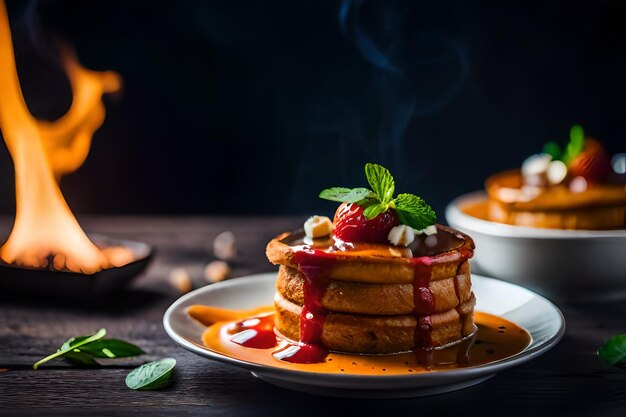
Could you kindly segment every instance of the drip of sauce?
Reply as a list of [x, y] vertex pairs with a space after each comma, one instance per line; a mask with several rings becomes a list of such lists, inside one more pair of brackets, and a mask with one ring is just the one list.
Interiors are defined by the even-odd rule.
[[276, 352], [275, 357], [281, 360], [294, 363], [313, 363], [322, 362], [328, 354], [322, 340], [322, 335], [325, 318], [328, 312], [322, 305], [323, 296], [329, 283], [328, 277], [336, 260], [334, 256], [318, 249], [308, 249], [296, 251], [293, 258], [304, 278], [304, 284], [303, 288], [304, 302], [300, 316], [300, 340], [298, 344], [294, 344]]
[[434, 311], [435, 303], [435, 299], [434, 294], [430, 291], [429, 286], [432, 269], [431, 262], [431, 258], [427, 257], [412, 258], [414, 270], [413, 287], [414, 309], [414, 313], [417, 323], [414, 334], [414, 350], [418, 358], [418, 361], [426, 366], [430, 366], [432, 362], [432, 353], [433, 347], [431, 335], [432, 329], [432, 324], [431, 315]]
[[328, 354], [328, 350], [319, 344], [309, 344], [300, 342], [296, 344], [289, 342], [284, 348], [276, 350], [273, 354], [273, 357], [281, 361], [298, 364], [312, 364], [324, 362]]
[[208, 327], [201, 339], [207, 348], [224, 355], [249, 362], [275, 367], [322, 373], [373, 375], [397, 375], [421, 373], [471, 367], [498, 361], [515, 355], [525, 350], [533, 340], [526, 330], [509, 321], [494, 315], [477, 312], [475, 318], [477, 329], [473, 336], [465, 339], [460, 343], [443, 349], [432, 349], [430, 365], [425, 366], [415, 354], [411, 352], [387, 355], [364, 355], [330, 352], [323, 361], [313, 363], [289, 362], [277, 357], [277, 351], [285, 352], [298, 346], [273, 334], [276, 346], [266, 348], [248, 347], [234, 340], [238, 333], [231, 333], [237, 329], [249, 330], [248, 325], [257, 326], [256, 319], [266, 319], [268, 324], [271, 316], [252, 317], [248, 320], [233, 322], [218, 322]]

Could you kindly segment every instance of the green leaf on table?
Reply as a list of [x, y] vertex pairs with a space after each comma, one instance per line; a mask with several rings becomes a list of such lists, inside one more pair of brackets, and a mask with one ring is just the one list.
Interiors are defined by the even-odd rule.
[[42, 364], [56, 358], [62, 357], [76, 364], [83, 365], [96, 366], [100, 364], [94, 359], [100, 358], [107, 359], [137, 356], [145, 353], [142, 349], [135, 345], [118, 339], [106, 339], [102, 338], [107, 334], [105, 329], [100, 329], [96, 334], [92, 335], [73, 337], [64, 342], [60, 348], [53, 354], [36, 363], [32, 368], [36, 369]]
[[173, 370], [176, 364], [176, 360], [172, 358], [165, 358], [158, 361], [150, 362], [132, 370], [127, 376], [125, 381], [127, 386], [131, 389], [136, 390], [148, 390], [161, 388], [168, 384], [170, 381]]
[[610, 365], [624, 367], [626, 366], [626, 334], [623, 334], [612, 337], [601, 346], [597, 353], [600, 358], [606, 363]]
[[100, 366], [100, 364], [89, 354], [78, 351], [67, 352], [63, 357], [63, 358], [73, 363], [78, 365], [89, 366]]
[[[90, 355], [95, 358], [120, 358], [136, 356], [146, 353], [142, 349], [135, 345], [118, 339], [100, 339], [87, 344], [75, 350]], [[61, 350], [67, 348], [70, 344], [78, 342], [85, 339], [88, 336], [81, 336], [79, 337], [71, 338], [62, 345]]]
[[35, 370], [41, 365], [52, 360], [63, 356], [71, 352], [80, 347], [89, 343], [103, 338], [106, 334], [106, 329], [102, 328], [97, 332], [93, 335], [80, 338], [80, 340], [71, 342], [66, 344], [64, 343], [65, 348], [61, 348], [56, 352], [42, 359], [34, 364], [33, 367]]

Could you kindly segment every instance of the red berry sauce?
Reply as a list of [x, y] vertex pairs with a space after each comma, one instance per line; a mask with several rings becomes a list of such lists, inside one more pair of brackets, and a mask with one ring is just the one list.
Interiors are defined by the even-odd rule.
[[322, 333], [327, 311], [321, 303], [328, 284], [328, 277], [336, 260], [335, 256], [321, 250], [308, 249], [295, 252], [295, 261], [304, 278], [303, 292], [304, 296], [304, 303], [300, 316], [300, 340], [298, 344], [289, 346], [274, 353], [274, 357], [281, 360], [294, 363], [318, 363], [324, 361], [328, 353], [322, 342]]
[[277, 339], [274, 330], [274, 314], [258, 317], [253, 317], [236, 323], [229, 331], [233, 335], [230, 340], [242, 346], [257, 349], [268, 349], [277, 346]]

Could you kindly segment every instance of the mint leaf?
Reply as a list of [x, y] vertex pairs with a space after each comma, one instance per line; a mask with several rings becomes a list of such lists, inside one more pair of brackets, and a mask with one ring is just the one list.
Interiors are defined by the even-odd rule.
[[611, 338], [601, 346], [597, 353], [600, 358], [607, 364], [615, 366], [626, 366], [626, 334], [621, 334]]
[[352, 190], [348, 188], [342, 187], [333, 187], [331, 188], [325, 189], [320, 192], [319, 197], [327, 200], [339, 202], [343, 202], [343, 200]]
[[393, 195], [395, 191], [395, 185], [393, 177], [387, 169], [380, 165], [371, 163], [367, 163], [365, 167], [366, 178], [373, 191], [378, 197], [382, 204], [390, 203], [393, 199]]
[[82, 338], [81, 336], [80, 341], [74, 341], [67, 344], [68, 345], [64, 344], [65, 348], [60, 349], [56, 352], [42, 359], [34, 364], [33, 367], [35, 370], [42, 364], [71, 352], [76, 349], [91, 342], [101, 339], [106, 335], [106, 329], [102, 328], [97, 332], [93, 335]]
[[356, 203], [367, 198], [371, 198], [373, 194], [371, 190], [364, 188], [358, 188], [352, 189], [341, 187], [334, 187], [323, 190], [321, 193], [320, 191], [319, 197], [331, 201], [351, 203]]
[[575, 144], [582, 145], [584, 141], [584, 137], [585, 137], [583, 128], [579, 125], [573, 125], [570, 130], [570, 142]]
[[398, 195], [394, 201], [397, 215], [401, 223], [409, 226], [415, 229], [421, 230], [436, 223], [436, 215], [433, 209], [421, 198], [412, 194], [405, 194], [407, 193]]
[[145, 353], [142, 349], [135, 345], [118, 339], [103, 339], [87, 344], [80, 348], [80, 351], [90, 354], [95, 357], [100, 358], [121, 358], [137, 356], [141, 355]]
[[363, 213], [366, 219], [370, 220], [374, 218], [380, 214], [386, 211], [388, 207], [387, 205], [379, 204], [368, 205], [364, 210]]
[[572, 161], [583, 151], [584, 147], [584, 142], [585, 136], [583, 128], [579, 125], [574, 125], [570, 130], [570, 140], [566, 147], [562, 158], [563, 162], [567, 165]]
[[560, 160], [562, 156], [563, 153], [560, 147], [557, 143], [556, 143], [552, 141], [547, 143], [546, 143], [543, 148], [543, 153], [550, 155], [554, 160]]
[[75, 364], [87, 366], [100, 366], [100, 364], [89, 354], [78, 351], [72, 351], [67, 353], [62, 357]]
[[63, 350], [67, 350], [71, 348], [72, 346], [77, 344], [81, 342], [90, 337], [91, 336], [76, 336], [78, 337], [73, 337], [64, 342], [58, 350], [60, 351]]
[[143, 390], [158, 389], [163, 387], [168, 384], [171, 378], [172, 372], [176, 364], [176, 360], [172, 358], [165, 358], [160, 360], [144, 364], [139, 367], [132, 370], [127, 376], [125, 380], [126, 384], [130, 389], [137, 390]]
[[100, 329], [96, 334], [88, 336], [81, 336], [73, 337], [64, 342], [60, 348], [53, 354], [37, 362], [32, 368], [36, 369], [42, 364], [58, 357], [62, 357], [76, 364], [94, 366], [100, 364], [94, 359], [101, 358], [115, 358], [136, 356], [146, 353], [136, 345], [117, 339], [102, 339], [106, 334], [106, 329]]
[[[145, 353], [142, 349], [135, 345], [118, 339], [100, 339], [84, 345], [77, 349], [74, 349], [73, 351], [87, 354], [95, 358], [119, 358], [137, 356]], [[89, 336], [80, 336], [69, 339], [61, 346], [60, 350], [64, 350], [73, 344], [79, 343]]]

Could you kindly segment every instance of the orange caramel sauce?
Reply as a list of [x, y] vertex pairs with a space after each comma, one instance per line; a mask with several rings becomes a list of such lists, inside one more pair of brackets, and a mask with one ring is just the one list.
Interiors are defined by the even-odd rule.
[[482, 200], [464, 204], [460, 208], [461, 211], [466, 214], [483, 220], [489, 220], [488, 207], [488, 202], [487, 198]]
[[[532, 339], [529, 333], [518, 325], [497, 316], [479, 312], [475, 313], [475, 320], [478, 330], [474, 335], [453, 346], [433, 351], [431, 366], [424, 368], [415, 352], [409, 352], [387, 355], [364, 355], [330, 352], [323, 362], [306, 364], [286, 362], [275, 357], [273, 353], [287, 348], [295, 343], [276, 336], [276, 346], [268, 348], [255, 348], [243, 346], [236, 341], [241, 320], [260, 318], [262, 322], [272, 317], [274, 311], [272, 306], [263, 307], [245, 312], [208, 307], [217, 315], [213, 318], [210, 311], [198, 306], [192, 306], [189, 311], [192, 317], [209, 326], [202, 336], [203, 343], [208, 349], [230, 357], [248, 362], [287, 369], [321, 373], [372, 375], [396, 375], [421, 373], [471, 367], [494, 362], [516, 355], [528, 347]], [[215, 322], [214, 318], [222, 318], [229, 315], [234, 319], [227, 321]], [[250, 316], [245, 314], [255, 311], [254, 315]]]

